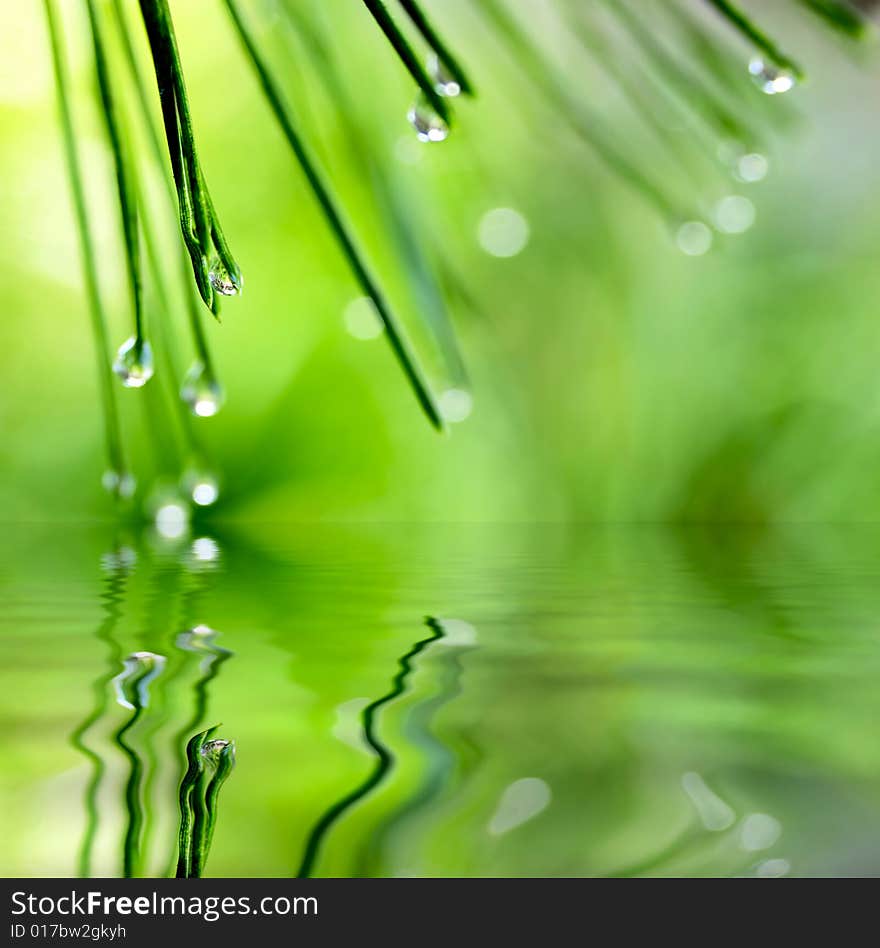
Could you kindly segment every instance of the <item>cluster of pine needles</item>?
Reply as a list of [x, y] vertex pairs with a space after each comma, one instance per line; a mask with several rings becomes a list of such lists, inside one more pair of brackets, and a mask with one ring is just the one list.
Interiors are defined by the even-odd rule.
[[[221, 298], [238, 296], [244, 284], [201, 165], [183, 66], [169, 0], [77, 0], [85, 9], [100, 113], [113, 166], [119, 228], [125, 261], [132, 333], [113, 355], [76, 130], [66, 47], [70, 34], [62, 24], [55, 0], [44, 0], [64, 145], [79, 236], [103, 409], [107, 462], [103, 485], [121, 501], [136, 491], [122, 435], [115, 376], [128, 388], [141, 388], [157, 373], [180, 394], [173, 398], [181, 443], [178, 468], [187, 503], [212, 504], [219, 492], [195, 423], [218, 412], [225, 398], [208, 345], [204, 314], [219, 319]], [[761, 23], [730, 0], [671, 0], [660, 9], [628, 0], [548, 0], [540, 5], [541, 18], [555, 17], [554, 38], [563, 35], [573, 48], [618, 87], [634, 113], [692, 183], [711, 173], [746, 184], [765, 175], [766, 98], [789, 90], [806, 77], [804, 67]], [[471, 10], [502, 43], [544, 105], [563, 119], [594, 154], [674, 225], [680, 246], [687, 253], [704, 252], [714, 223], [692, 194], [674, 194], [584, 91], [565, 74], [559, 54], [534, 27], [536, 7], [511, 0], [474, 0]], [[442, 403], [359, 241], [353, 225], [286, 96], [284, 81], [266, 53], [265, 1], [220, 0], [278, 126], [360, 290], [369, 301], [421, 408], [434, 428], [446, 426]], [[362, 0], [362, 5], [413, 86], [413, 102], [407, 117], [418, 140], [431, 147], [447, 139], [453, 124], [453, 102], [478, 94], [471, 73], [422, 0]], [[456, 388], [467, 388], [467, 376], [436, 275], [394, 186], [392, 170], [363, 150], [365, 166], [407, 275], [421, 282], [424, 320]], [[345, 133], [356, 143], [360, 133], [343, 83], [332, 17], [361, 14], [318, 1], [275, 0], [271, 10], [296, 37], [336, 104]], [[161, 175], [180, 230], [178, 303], [159, 258], [160, 236], [147, 199], [148, 172]], [[871, 4], [829, 0], [788, 0], [786, 5], [853, 40], [866, 37]], [[171, 311], [184, 312], [195, 358], [186, 373], [179, 369]], [[131, 123], [137, 121], [148, 143], [146, 154], [135, 153]], [[774, 106], [772, 127], [784, 127], [791, 115]], [[145, 44], [155, 81], [144, 75], [141, 44]], [[144, 285], [149, 285], [157, 304], [146, 314]], [[133, 96], [139, 113], [132, 117], [122, 103]]]

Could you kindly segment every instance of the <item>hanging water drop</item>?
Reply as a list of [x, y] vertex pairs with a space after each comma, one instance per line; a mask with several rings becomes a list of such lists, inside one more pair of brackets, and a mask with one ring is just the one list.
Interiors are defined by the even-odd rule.
[[215, 291], [224, 296], [235, 296], [241, 292], [242, 280], [240, 273], [231, 273], [219, 257], [215, 256], [211, 261], [209, 267], [209, 280]]
[[185, 503], [177, 500], [169, 499], [157, 507], [154, 518], [157, 531], [161, 537], [172, 540], [181, 538], [188, 531], [190, 515], [190, 511]]
[[210, 417], [216, 414], [222, 406], [224, 399], [223, 389], [210, 370], [201, 362], [196, 362], [188, 371], [181, 389], [181, 397], [195, 415], [201, 417]]
[[136, 491], [136, 481], [133, 475], [124, 471], [121, 472], [112, 468], [105, 471], [101, 479], [101, 483], [104, 489], [113, 496], [121, 500], [130, 499]]
[[756, 213], [754, 205], [748, 198], [738, 195], [728, 195], [720, 200], [714, 208], [713, 215], [715, 226], [721, 232], [727, 234], [741, 234], [751, 228], [755, 221]]
[[121, 380], [124, 386], [131, 388], [139, 388], [145, 385], [152, 377], [154, 373], [153, 355], [150, 343], [133, 335], [119, 349], [113, 365], [113, 371]]
[[452, 423], [459, 423], [464, 421], [470, 416], [473, 406], [473, 400], [471, 395], [467, 390], [459, 388], [449, 388], [441, 394], [438, 400], [440, 413], [445, 421]]
[[795, 75], [789, 70], [772, 63], [760, 57], [753, 57], [749, 64], [749, 72], [759, 89], [767, 95], [772, 95], [784, 93], [792, 89], [796, 82]]
[[415, 130], [419, 140], [427, 143], [444, 141], [448, 136], [449, 132], [448, 125], [427, 100], [423, 94], [419, 93], [407, 116], [409, 122]]
[[434, 84], [434, 89], [439, 95], [452, 98], [461, 95], [461, 85], [452, 75], [439, 57], [432, 53], [428, 61], [427, 70]]
[[712, 233], [708, 226], [702, 221], [695, 220], [683, 223], [679, 228], [676, 235], [676, 242], [680, 250], [688, 256], [701, 256], [708, 252], [712, 244]]
[[199, 506], [209, 506], [215, 503], [219, 496], [219, 487], [216, 478], [209, 474], [202, 473], [193, 476], [189, 484], [189, 491], [194, 503]]
[[769, 169], [768, 159], [763, 154], [756, 152], [741, 155], [737, 161], [735, 167], [735, 176], [744, 183], [755, 183], [761, 181], [767, 176]]

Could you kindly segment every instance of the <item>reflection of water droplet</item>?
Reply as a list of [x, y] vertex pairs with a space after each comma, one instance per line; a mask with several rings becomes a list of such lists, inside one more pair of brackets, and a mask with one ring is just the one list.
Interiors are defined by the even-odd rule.
[[520, 253], [528, 243], [530, 232], [528, 221], [522, 214], [511, 208], [499, 207], [486, 212], [479, 222], [477, 235], [480, 246], [490, 255], [501, 258], [513, 257]]
[[747, 198], [739, 195], [730, 195], [721, 199], [717, 204], [714, 210], [714, 218], [717, 229], [723, 233], [732, 234], [742, 233], [749, 229], [754, 223], [756, 215], [754, 204]]
[[770, 95], [785, 93], [794, 87], [796, 80], [794, 74], [789, 70], [778, 66], [756, 55], [749, 63], [749, 72], [755, 82], [764, 93]]
[[676, 242], [680, 250], [688, 256], [700, 256], [708, 252], [712, 244], [712, 233], [708, 226], [701, 221], [688, 221], [681, 225], [676, 234]]
[[127, 546], [120, 546], [118, 549], [110, 551], [102, 555], [101, 560], [102, 569], [108, 572], [126, 572], [133, 568], [137, 561], [137, 555], [134, 549]]
[[224, 393], [222, 387], [213, 374], [202, 362], [196, 361], [187, 373], [181, 388], [181, 398], [195, 415], [201, 417], [210, 417], [216, 415], [222, 406], [224, 399]]
[[754, 152], [739, 156], [735, 164], [735, 176], [744, 183], [755, 183], [762, 180], [767, 176], [769, 169], [768, 159], [760, 153]]
[[426, 99], [423, 93], [419, 93], [407, 116], [408, 121], [416, 131], [418, 139], [423, 142], [441, 142], [448, 137], [449, 129], [447, 124]]
[[[117, 703], [130, 710], [135, 710], [134, 698], [136, 694], [137, 705], [143, 708], [147, 707], [149, 702], [148, 688], [150, 683], [162, 672], [167, 659], [161, 655], [147, 651], [137, 651], [126, 657], [123, 662], [123, 670], [112, 679]], [[136, 691], [131, 693], [130, 686], [134, 682]]]
[[234, 751], [235, 747], [234, 742], [223, 739], [214, 739], [206, 742], [201, 749], [201, 754], [208, 764], [216, 766], [222, 756], [229, 755], [234, 755]]
[[153, 356], [150, 344], [146, 341], [133, 336], [120, 346], [113, 364], [113, 371], [121, 379], [124, 386], [131, 388], [139, 388], [146, 384], [152, 377], [154, 373]]
[[157, 507], [155, 514], [155, 523], [158, 534], [167, 539], [177, 539], [184, 535], [188, 529], [190, 514], [189, 508], [181, 501], [169, 500]]
[[346, 307], [343, 313], [343, 319], [346, 329], [350, 335], [359, 340], [373, 340], [382, 334], [384, 327], [373, 302], [369, 297], [358, 297], [351, 301]]
[[780, 858], [767, 860], [759, 864], [755, 869], [756, 876], [760, 878], [779, 878], [788, 875], [791, 870], [791, 865], [789, 861], [785, 859]]
[[696, 809], [701, 820], [706, 829], [715, 832], [726, 829], [732, 825], [736, 818], [735, 811], [722, 799], [711, 790], [700, 775], [694, 772], [688, 772], [683, 775], [681, 779], [682, 786]]
[[748, 851], [758, 851], [770, 848], [780, 837], [782, 833], [782, 825], [777, 819], [767, 814], [759, 813], [753, 813], [745, 816], [740, 829], [741, 847]]
[[209, 267], [209, 280], [215, 291], [225, 296], [233, 296], [241, 293], [242, 281], [240, 273], [232, 274], [216, 255], [211, 261]]
[[438, 399], [438, 405], [440, 413], [444, 420], [451, 423], [458, 423], [464, 421], [470, 416], [473, 406], [473, 400], [471, 395], [467, 390], [452, 388], [441, 393]]
[[136, 481], [133, 475], [127, 472], [120, 472], [112, 468], [105, 471], [102, 476], [101, 481], [103, 488], [112, 495], [120, 499], [129, 499], [134, 495], [136, 488]]
[[220, 548], [216, 540], [210, 537], [199, 537], [192, 542], [191, 553], [193, 558], [197, 561], [203, 563], [209, 563], [214, 562], [219, 558], [220, 552]]
[[217, 633], [214, 629], [204, 624], [198, 624], [193, 627], [179, 634], [176, 641], [177, 646], [188, 651], [203, 652], [207, 649], [216, 637]]
[[461, 86], [450, 73], [445, 65], [436, 54], [432, 53], [428, 61], [427, 68], [430, 76], [434, 83], [434, 87], [437, 93], [446, 97], [456, 97], [460, 95], [461, 91]]
[[443, 632], [443, 637], [439, 639], [437, 644], [453, 647], [462, 647], [473, 646], [477, 644], [478, 634], [476, 628], [471, 624], [463, 620], [450, 618], [441, 618], [437, 620]]
[[495, 812], [488, 825], [488, 832], [492, 835], [501, 835], [523, 824], [536, 816], [548, 806], [552, 797], [551, 789], [545, 781], [539, 778], [522, 778], [510, 784], [504, 791]]

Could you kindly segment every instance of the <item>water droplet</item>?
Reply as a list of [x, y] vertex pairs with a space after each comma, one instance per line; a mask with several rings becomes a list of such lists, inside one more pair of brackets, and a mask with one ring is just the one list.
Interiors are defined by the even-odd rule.
[[136, 480], [133, 475], [127, 472], [120, 472], [112, 468], [105, 471], [102, 476], [101, 481], [102, 487], [110, 494], [119, 499], [129, 499], [134, 495], [136, 488]]
[[450, 388], [439, 395], [438, 404], [440, 413], [444, 420], [450, 423], [461, 423], [470, 416], [473, 406], [473, 400], [471, 395], [467, 390], [456, 388]]
[[441, 142], [448, 137], [449, 129], [447, 124], [426, 99], [424, 94], [420, 92], [417, 97], [407, 116], [408, 121], [416, 131], [418, 139], [423, 142]]
[[169, 500], [162, 503], [157, 507], [154, 518], [157, 531], [165, 539], [178, 539], [186, 533], [189, 525], [190, 513], [189, 508], [182, 502], [174, 500]]
[[749, 64], [749, 72], [756, 84], [765, 94], [772, 95], [784, 93], [792, 89], [796, 83], [796, 79], [793, 73], [789, 70], [767, 61], [761, 57], [753, 57]]
[[440, 95], [451, 98], [459, 96], [461, 92], [461, 86], [450, 73], [446, 66], [437, 55], [432, 53], [428, 61], [427, 68], [428, 73], [433, 81], [435, 90]]
[[188, 468], [181, 480], [182, 488], [198, 506], [209, 506], [217, 501], [219, 494], [219, 485], [216, 476], [210, 472], [198, 467]]
[[514, 781], [504, 791], [488, 826], [488, 832], [492, 835], [502, 835], [532, 819], [544, 810], [550, 803], [552, 795], [549, 785], [542, 779], [529, 777]]
[[224, 296], [234, 296], [240, 293], [242, 288], [242, 279], [240, 273], [231, 274], [219, 257], [215, 256], [210, 263], [208, 276], [211, 284], [215, 291]]
[[349, 302], [343, 312], [343, 322], [348, 333], [354, 338], [365, 341], [375, 339], [382, 335], [384, 326], [372, 300], [368, 297], [357, 297]]
[[769, 162], [765, 156], [756, 152], [740, 155], [735, 164], [735, 176], [744, 183], [755, 183], [764, 179], [769, 171]]
[[133, 336], [126, 341], [119, 349], [113, 365], [113, 371], [121, 379], [124, 386], [131, 388], [139, 388], [146, 384], [152, 377], [154, 373], [153, 356], [150, 344], [146, 341]]
[[196, 481], [192, 487], [191, 493], [194, 503], [200, 506], [210, 506], [218, 499], [219, 493], [219, 489], [216, 480], [209, 476], [203, 476]]
[[767, 860], [759, 864], [755, 869], [756, 876], [760, 878], [780, 878], [789, 874], [791, 870], [791, 865], [789, 861], [785, 859], [780, 858]]
[[714, 210], [714, 219], [717, 229], [723, 233], [730, 234], [740, 234], [751, 228], [755, 221], [756, 214], [754, 205], [748, 198], [737, 195], [730, 195], [721, 199], [717, 204]]
[[201, 417], [211, 417], [218, 413], [224, 402], [224, 393], [222, 387], [213, 374], [202, 362], [197, 361], [188, 371], [181, 388], [181, 397], [195, 415]]
[[701, 221], [688, 221], [681, 225], [676, 234], [676, 242], [680, 250], [688, 256], [699, 256], [705, 254], [712, 246], [712, 233], [708, 226]]
[[742, 848], [747, 851], [758, 851], [768, 849], [776, 843], [782, 834], [782, 825], [777, 819], [770, 815], [762, 813], [752, 813], [745, 817], [742, 823], [740, 831], [740, 839]]
[[682, 787], [692, 802], [703, 824], [707, 830], [714, 832], [721, 831], [731, 826], [736, 818], [735, 811], [721, 798], [711, 790], [700, 775], [694, 772], [684, 773], [681, 779]]
[[529, 223], [521, 213], [511, 208], [499, 207], [486, 212], [480, 220], [477, 234], [480, 245], [490, 255], [501, 258], [516, 257], [527, 245], [530, 235]]
[[123, 670], [112, 679], [117, 703], [121, 706], [134, 711], [136, 705], [143, 708], [148, 706], [149, 700], [148, 688], [150, 683], [162, 672], [166, 662], [165, 656], [147, 651], [137, 651], [126, 657], [123, 662]]

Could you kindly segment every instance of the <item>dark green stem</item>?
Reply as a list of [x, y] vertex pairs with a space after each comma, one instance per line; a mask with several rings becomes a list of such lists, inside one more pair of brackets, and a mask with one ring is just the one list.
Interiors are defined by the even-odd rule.
[[800, 66], [783, 52], [770, 37], [765, 34], [737, 5], [725, 0], [704, 0], [709, 4], [749, 41], [770, 58], [775, 64], [789, 70], [794, 76], [800, 80], [804, 79], [804, 73]]
[[432, 80], [425, 70], [404, 36], [398, 28], [381, 0], [362, 0], [391, 45], [399, 58], [434, 109], [448, 124], [452, 120], [445, 100], [436, 91]]
[[[164, 161], [160, 135], [151, 111], [144, 81], [134, 49], [131, 32], [121, 0], [112, 0], [112, 7], [130, 75], [135, 89], [151, 149], [157, 165], [162, 171], [161, 176], [167, 187], [173, 204], [176, 200], [174, 180], [170, 178], [164, 168]], [[198, 358], [213, 375], [211, 356], [201, 321], [198, 306], [190, 287], [188, 254], [181, 246], [177, 254], [181, 269], [183, 286], [185, 287], [187, 309], [194, 345]], [[145, 225], [145, 235], [148, 235], [148, 229]]]
[[464, 94], [473, 95], [473, 87], [464, 70], [429, 21], [416, 0], [399, 0], [401, 6], [423, 38], [446, 68], [451, 76], [457, 83]]
[[390, 308], [355, 244], [329, 191], [294, 125], [289, 111], [284, 103], [282, 94], [259, 51], [252, 35], [245, 23], [235, 0], [224, 0], [246, 52], [251, 60], [273, 112], [346, 258], [365, 294], [371, 298], [383, 322], [390, 344], [414, 390], [417, 398], [432, 424], [439, 429], [445, 427], [429, 386]]
[[137, 203], [126, 153], [124, 138], [115, 103], [100, 20], [95, 0], [86, 0], [103, 118], [113, 156], [131, 296], [134, 314], [135, 334], [138, 346], [142, 345], [144, 340], [143, 314]]
[[51, 48], [55, 83], [66, 161], [79, 237], [84, 277], [88, 299], [103, 415], [108, 465], [121, 476], [125, 473], [125, 467], [115, 390], [112, 379], [105, 313], [100, 295], [94, 246], [89, 221], [81, 169], [77, 149], [71, 109], [67, 94], [69, 82], [62, 39], [62, 32], [55, 8], [54, 0], [44, 0]]

